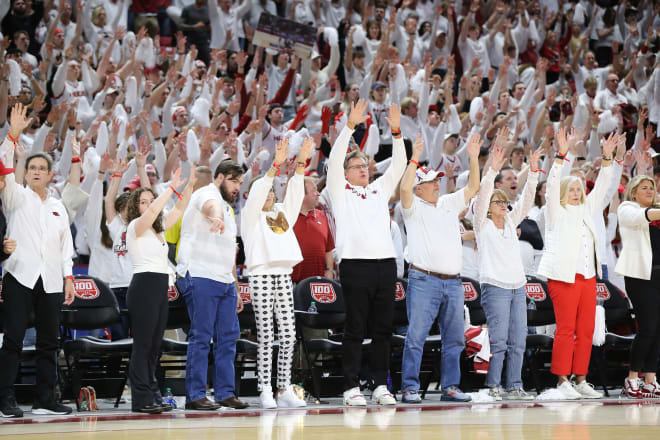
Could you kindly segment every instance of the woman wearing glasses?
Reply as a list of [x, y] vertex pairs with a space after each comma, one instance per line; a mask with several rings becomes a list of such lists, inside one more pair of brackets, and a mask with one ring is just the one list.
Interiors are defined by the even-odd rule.
[[[586, 380], [591, 353], [596, 311], [596, 276], [602, 273], [601, 257], [597, 244], [597, 236], [594, 217], [600, 215], [612, 174], [612, 155], [620, 136], [612, 134], [602, 145], [602, 165], [593, 190], [586, 197], [582, 180], [576, 176], [561, 177], [561, 173], [569, 147], [575, 145], [581, 134], [573, 128], [568, 136], [562, 127], [555, 137], [559, 151], [547, 178], [546, 199], [547, 208], [546, 217], [545, 248], [540, 263], [538, 273], [548, 278], [548, 290], [553, 303], [557, 327], [553, 347], [551, 372], [559, 377], [557, 390], [567, 399], [596, 398], [603, 397]], [[576, 385], [572, 384], [567, 378], [572, 372], [576, 377]]]
[[[507, 193], [499, 189], [494, 189], [494, 180], [507, 159], [504, 149], [511, 131], [506, 127], [499, 130], [491, 150], [490, 167], [482, 179], [480, 189], [475, 206], [474, 226], [480, 263], [479, 274], [482, 295], [481, 303], [487, 318], [492, 356], [485, 385], [490, 388], [489, 395], [496, 400], [526, 400], [534, 398], [522, 389], [521, 373], [527, 333], [526, 298], [525, 286], [526, 278], [520, 253], [518, 237], [516, 228], [525, 217], [533, 205], [538, 178], [540, 149], [530, 155], [530, 172], [524, 189], [519, 199], [511, 209]], [[507, 359], [505, 378], [506, 393], [501, 387], [503, 366], [505, 355]]]

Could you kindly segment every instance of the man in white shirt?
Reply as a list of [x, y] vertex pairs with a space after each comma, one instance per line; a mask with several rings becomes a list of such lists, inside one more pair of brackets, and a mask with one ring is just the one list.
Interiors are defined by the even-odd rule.
[[596, 94], [596, 98], [594, 100], [594, 106], [597, 111], [604, 111], [611, 110], [615, 107], [621, 104], [627, 104], [627, 99], [617, 91], [619, 84], [619, 80], [618, 75], [614, 73], [610, 73], [607, 78], [605, 85], [605, 89], [601, 90]]
[[393, 140], [392, 163], [383, 175], [369, 184], [368, 157], [358, 150], [346, 155], [350, 139], [355, 126], [366, 121], [367, 102], [361, 99], [356, 104], [352, 103], [348, 121], [335, 142], [328, 160], [327, 187], [336, 223], [336, 250], [340, 261], [339, 270], [346, 311], [343, 366], [346, 385], [344, 395], [344, 403], [349, 406], [366, 406], [366, 400], [360, 391], [358, 376], [362, 363], [362, 344], [369, 323], [372, 335], [370, 370], [376, 387], [372, 395], [375, 404], [393, 405], [396, 401], [387, 388], [396, 278], [395, 250], [392, 242], [390, 228], [389, 199], [394, 193], [405, 167], [406, 153], [400, 130], [400, 108], [392, 104], [387, 120], [391, 128]]
[[[215, 410], [222, 406], [240, 409], [249, 406], [235, 397], [234, 363], [236, 344], [240, 331], [237, 314], [244, 307], [235, 287], [236, 223], [230, 204], [237, 198], [243, 178], [243, 169], [237, 163], [227, 160], [218, 165], [215, 171], [214, 181], [194, 192], [182, 219], [180, 245], [177, 262], [178, 287], [186, 301], [191, 323], [188, 345], [186, 371], [186, 409], [199, 410]], [[214, 342], [214, 383], [215, 403], [206, 398], [208, 356], [211, 338]]]
[[408, 239], [409, 281], [406, 301], [409, 323], [403, 355], [402, 370], [403, 403], [420, 403], [419, 388], [419, 373], [424, 343], [433, 323], [437, 317], [442, 336], [442, 376], [441, 381], [443, 401], [471, 401], [470, 397], [458, 388], [460, 381], [460, 356], [464, 348], [463, 304], [464, 300], [463, 286], [460, 274], [462, 263], [462, 249], [459, 214], [467, 208], [470, 199], [479, 191], [479, 160], [480, 144], [478, 139], [470, 140], [467, 147], [470, 163], [468, 186], [451, 194], [440, 197], [439, 173], [429, 168], [419, 166], [418, 161], [422, 154], [424, 143], [418, 134], [412, 155], [401, 182], [400, 188], [401, 200]]
[[[8, 218], [8, 231], [18, 244], [16, 251], [3, 263], [3, 317], [5, 332], [0, 357], [0, 414], [4, 417], [23, 417], [23, 412], [16, 403], [13, 385], [16, 377], [23, 340], [28, 323], [28, 317], [34, 311], [37, 337], [36, 349], [37, 394], [31, 414], [63, 415], [71, 413], [72, 409], [57, 402], [55, 398], [56, 372], [56, 352], [58, 348], [59, 312], [64, 296], [64, 304], [71, 304], [74, 299], [72, 268], [73, 245], [67, 213], [61, 201], [51, 197], [48, 186], [54, 175], [51, 158], [43, 153], [34, 153], [27, 158], [25, 164], [26, 187], [17, 184], [13, 175], [8, 175], [5, 180], [6, 185], [0, 192], [4, 211]], [[20, 134], [32, 121], [26, 119], [26, 108], [18, 103], [11, 111], [9, 134], [0, 147], [0, 161], [11, 165]]]

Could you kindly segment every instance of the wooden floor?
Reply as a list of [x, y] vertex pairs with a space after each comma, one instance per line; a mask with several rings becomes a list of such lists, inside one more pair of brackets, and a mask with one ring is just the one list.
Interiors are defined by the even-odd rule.
[[545, 402], [457, 405], [435, 403], [413, 406], [351, 408], [318, 406], [302, 410], [277, 410], [221, 411], [212, 413], [176, 411], [156, 416], [146, 416], [108, 410], [91, 416], [76, 414], [64, 417], [28, 417], [21, 419], [0, 419], [0, 438], [65, 440], [92, 439], [114, 440], [138, 438], [148, 440], [168, 439], [215, 440], [282, 440], [305, 439], [369, 440], [468, 439], [554, 439], [607, 440], [660, 439], [660, 401], [633, 401], [622, 399], [596, 402]]

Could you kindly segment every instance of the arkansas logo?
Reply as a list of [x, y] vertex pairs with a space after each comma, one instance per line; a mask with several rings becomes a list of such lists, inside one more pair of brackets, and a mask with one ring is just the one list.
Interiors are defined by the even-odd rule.
[[238, 283], [238, 293], [243, 303], [243, 304], [247, 304], [251, 303], [251, 297], [250, 293], [249, 284], [245, 283]]
[[172, 302], [177, 300], [179, 297], [179, 292], [175, 285], [171, 285], [168, 289], [168, 302]]
[[525, 285], [526, 293], [528, 298], [537, 302], [544, 301], [546, 298], [546, 294], [541, 284], [539, 283], [529, 283]]
[[311, 295], [314, 300], [319, 303], [333, 303], [336, 301], [337, 297], [332, 284], [326, 283], [310, 283]]
[[473, 301], [477, 299], [478, 298], [478, 294], [476, 290], [471, 282], [463, 282], [464, 296], [464, 301]]
[[84, 300], [92, 300], [97, 298], [100, 296], [100, 292], [94, 280], [90, 279], [74, 279], [73, 284], [75, 295], [77, 297]]
[[395, 294], [395, 301], [400, 301], [405, 299], [406, 297], [406, 293], [402, 283], [397, 281], [396, 285]]
[[597, 283], [596, 287], [597, 297], [599, 299], [601, 299], [605, 301], [609, 300], [611, 297], [609, 290], [605, 284], [603, 283]]

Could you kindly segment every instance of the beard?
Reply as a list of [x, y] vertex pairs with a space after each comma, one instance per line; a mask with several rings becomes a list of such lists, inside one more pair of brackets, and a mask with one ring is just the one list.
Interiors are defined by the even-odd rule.
[[223, 181], [220, 186], [220, 190], [222, 197], [226, 202], [231, 204], [231, 203], [235, 202], [236, 198], [236, 196], [226, 188], [225, 182]]

